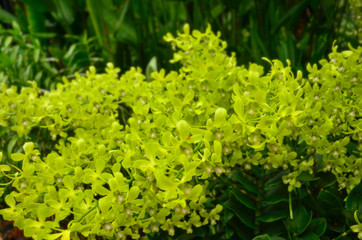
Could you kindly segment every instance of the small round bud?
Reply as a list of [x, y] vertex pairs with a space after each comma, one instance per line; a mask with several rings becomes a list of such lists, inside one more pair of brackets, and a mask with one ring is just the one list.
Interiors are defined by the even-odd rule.
[[185, 154], [188, 155], [190, 155], [192, 152], [192, 150], [187, 148], [185, 150]]
[[125, 239], [125, 237], [124, 233], [120, 232], [118, 232], [117, 235], [118, 238], [121, 239]]
[[108, 223], [104, 225], [105, 232], [106, 231], [108, 232], [111, 231], [112, 227], [112, 225]]
[[336, 149], [333, 153], [334, 158], [335, 157], [338, 157], [339, 155], [339, 153]]
[[187, 195], [189, 195], [191, 192], [191, 188], [190, 187], [186, 187], [184, 190], [184, 194]]
[[149, 213], [152, 217], [155, 213], [155, 210], [154, 209], [150, 209], [149, 212]]
[[221, 139], [223, 135], [222, 133], [218, 132], [215, 133], [215, 138], [217, 139]]
[[58, 184], [62, 183], [62, 178], [58, 177], [57, 179], [56, 177], [56, 183]]
[[188, 209], [186, 208], [182, 208], [181, 211], [182, 214], [185, 215], [188, 213]]
[[231, 153], [231, 148], [227, 146], [224, 146], [223, 148], [223, 152], [226, 156], [227, 155]]
[[131, 216], [133, 213], [131, 209], [127, 208], [126, 211], [126, 215]]
[[120, 203], [124, 202], [125, 200], [124, 196], [123, 196], [119, 194], [118, 196], [117, 194], [117, 201]]
[[219, 175], [223, 173], [223, 169], [220, 167], [216, 167], [215, 170], [216, 174]]

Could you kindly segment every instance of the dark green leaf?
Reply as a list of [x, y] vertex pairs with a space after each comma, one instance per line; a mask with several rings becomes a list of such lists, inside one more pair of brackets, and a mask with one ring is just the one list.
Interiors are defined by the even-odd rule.
[[15, 16], [1, 8], [0, 9], [0, 21], [6, 23], [10, 24], [14, 21], [17, 21], [17, 18]]
[[301, 205], [298, 205], [293, 211], [294, 218], [292, 219], [287, 219], [287, 223], [289, 230], [297, 234], [300, 234], [304, 232], [308, 226], [311, 221], [312, 217], [312, 212], [308, 213], [307, 212], [305, 208]]
[[270, 238], [268, 234], [263, 234], [265, 235], [260, 235], [252, 239], [255, 240], [270, 240]]
[[315, 218], [317, 219], [312, 219], [308, 227], [307, 232], [315, 233], [317, 236], [321, 236], [323, 235], [325, 231], [327, 226], [327, 222], [325, 218]]
[[254, 201], [249, 197], [245, 194], [243, 193], [239, 190], [235, 188], [233, 188], [232, 187], [231, 192], [236, 198], [239, 202], [249, 208], [254, 210], [256, 209], [256, 205]]
[[362, 222], [362, 185], [361, 183], [357, 185], [356, 185], [349, 194], [347, 198], [346, 205], [346, 209], [353, 211], [358, 211], [358, 217]]
[[242, 185], [246, 190], [256, 194], [258, 193], [258, 188], [257, 188], [256, 184], [254, 184], [250, 181], [244, 176], [243, 177], [243, 173], [236, 171], [232, 171], [232, 175], [231, 176], [232, 180], [236, 181]]
[[289, 215], [288, 207], [288, 203], [282, 202], [275, 204], [271, 204], [264, 207], [261, 216], [257, 218], [260, 221], [270, 223], [278, 220], [287, 218]]
[[242, 222], [247, 226], [253, 229], [257, 228], [256, 227], [255, 222], [254, 211], [250, 210], [250, 209], [245, 207], [237, 201], [233, 199], [229, 199], [228, 201], [224, 203], [224, 207], [235, 213], [240, 220]]
[[307, 240], [320, 240], [320, 238], [318, 237], [319, 236], [313, 233], [309, 233], [305, 235], [300, 239]]
[[281, 183], [278, 185], [274, 186], [267, 189], [265, 189], [265, 197], [263, 200], [263, 202], [271, 204], [274, 204], [280, 202], [288, 202], [289, 196], [287, 187], [288, 186]]
[[236, 215], [229, 223], [233, 228], [234, 230], [237, 234], [239, 238], [239, 239], [246, 240], [250, 240], [253, 236], [253, 230], [244, 225], [241, 221]]

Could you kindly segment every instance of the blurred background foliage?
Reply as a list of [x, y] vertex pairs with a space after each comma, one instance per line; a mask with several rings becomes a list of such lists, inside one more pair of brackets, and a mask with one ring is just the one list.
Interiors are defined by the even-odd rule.
[[[44, 88], [52, 88], [62, 75], [70, 76], [76, 71], [81, 72], [91, 64], [102, 70], [107, 62], [114, 62], [116, 66], [127, 69], [131, 66], [140, 66], [145, 71], [150, 62], [154, 68], [158, 66], [170, 70], [179, 67], [168, 62], [172, 53], [170, 48], [163, 40], [163, 36], [168, 32], [175, 34], [185, 23], [189, 23], [192, 29], [204, 30], [209, 22], [214, 31], [221, 31], [223, 41], [228, 41], [228, 52], [236, 52], [238, 63], [248, 65], [249, 61], [268, 66], [261, 58], [281, 59], [285, 64], [286, 59], [290, 59], [295, 70], [304, 68], [307, 62], [315, 63], [326, 56], [330, 50], [334, 39], [341, 48], [347, 48], [348, 43], [355, 47], [361, 44], [361, 15], [362, 3], [358, 0], [260, 0], [256, 1], [248, 0], [225, 1], [219, 0], [64, 0], [2, 0], [0, 9], [1, 35], [1, 49], [0, 72], [8, 68], [9, 77], [0, 81], [18, 85], [26, 84], [24, 76], [28, 76], [28, 80], [37, 80], [39, 85]], [[25, 59], [32, 59], [25, 64], [20, 61], [13, 63], [19, 54]]]

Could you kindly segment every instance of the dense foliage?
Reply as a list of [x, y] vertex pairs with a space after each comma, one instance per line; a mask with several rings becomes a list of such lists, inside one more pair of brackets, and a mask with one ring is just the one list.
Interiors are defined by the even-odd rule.
[[83, 73], [87, 68], [97, 60], [94, 56], [97, 52], [91, 39], [84, 37], [77, 42], [71, 45], [64, 53], [56, 55], [48, 56], [41, 43], [41, 39], [29, 34], [25, 34], [17, 23], [13, 21], [11, 29], [3, 29], [0, 25], [0, 82], [9, 86], [13, 85], [18, 87], [29, 86], [28, 80], [35, 81], [40, 88], [45, 89], [54, 89], [57, 83], [61, 82], [62, 75], [70, 78], [74, 78], [73, 74], [76, 70]]
[[[1, 172], [11, 180], [12, 191], [6, 193], [5, 200], [8, 207], [0, 211], [5, 219], [14, 220], [16, 226], [35, 239], [63, 239], [134, 238], [157, 238], [167, 235], [183, 238], [185, 233], [192, 237], [223, 239], [248, 239], [263, 234], [255, 239], [300, 239], [331, 239], [337, 236], [361, 237], [362, 210], [359, 201], [361, 194], [361, 106], [362, 86], [360, 82], [361, 74], [362, 48], [339, 52], [335, 46], [329, 60], [321, 60], [319, 65], [307, 65], [308, 76], [304, 78], [300, 70], [294, 74], [289, 63], [286, 67], [278, 60], [269, 61], [272, 70], [265, 74], [261, 66], [252, 63], [248, 68], [238, 66], [234, 55], [228, 56], [225, 51], [227, 44], [214, 35], [209, 27], [204, 34], [196, 30], [190, 33], [189, 26], [184, 25], [184, 32], [175, 37], [168, 33], [165, 38], [176, 51], [171, 62], [179, 62], [182, 66], [178, 72], [161, 70], [151, 74], [152, 81], [147, 81], [140, 68], [132, 68], [119, 77], [119, 69], [108, 63], [105, 73], [97, 73], [92, 66], [84, 77], [76, 73], [76, 79], [57, 85], [57, 89], [49, 92], [41, 92], [34, 81], [33, 87], [15, 88], [2, 84], [0, 98], [0, 124], [6, 133], [15, 132], [24, 143], [22, 151], [4, 154], [6, 165], [1, 165]], [[124, 111], [131, 111], [129, 120], [125, 120]], [[31, 138], [34, 132], [39, 133], [34, 143]], [[346, 207], [342, 200], [348, 196]], [[51, 151], [44, 145], [52, 145]]]
[[113, 62], [115, 66], [127, 69], [131, 66], [139, 66], [145, 69], [151, 59], [155, 57], [159, 65], [169, 70], [178, 68], [168, 62], [173, 53], [161, 38], [168, 32], [175, 34], [186, 21], [194, 29], [204, 30], [209, 22], [212, 26], [214, 31], [220, 31], [228, 45], [228, 51], [236, 52], [237, 61], [241, 64], [252, 62], [269, 66], [260, 58], [279, 59], [285, 64], [287, 59], [291, 60], [294, 69], [303, 69], [308, 62], [317, 63], [321, 58], [326, 58], [334, 40], [338, 40], [338, 44], [345, 50], [348, 42], [355, 47], [362, 43], [361, 32], [361, 3], [357, 0], [248, 0], [231, 1], [215, 0], [102, 0], [4, 0], [3, 10], [0, 7], [0, 22], [8, 24], [15, 20], [24, 32], [33, 36], [41, 38], [42, 47], [53, 57], [62, 61], [64, 55], [73, 43], [84, 43], [84, 38], [90, 37], [95, 47], [92, 51], [83, 46], [82, 53], [76, 54], [74, 58], [81, 61], [88, 61], [84, 54], [96, 55], [99, 59], [104, 59], [103, 63], [97, 62], [96, 69], [103, 69], [107, 61]]

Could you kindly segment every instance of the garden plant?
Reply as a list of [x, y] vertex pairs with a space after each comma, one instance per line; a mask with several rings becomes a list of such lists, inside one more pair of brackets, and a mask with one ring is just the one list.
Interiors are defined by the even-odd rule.
[[0, 118], [1, 134], [16, 134], [24, 148], [0, 154], [3, 163], [0, 167], [4, 184], [2, 190], [7, 206], [0, 211], [4, 219], [14, 221], [14, 225], [24, 230], [25, 236], [40, 239], [254, 239], [362, 239], [362, 160], [361, 156], [362, 128], [362, 67], [362, 47], [339, 52], [335, 44], [328, 58], [306, 66], [307, 75], [292, 69], [292, 61], [285, 64], [278, 60], [263, 59], [271, 68], [266, 73], [261, 65], [250, 64], [248, 68], [237, 64], [235, 54], [228, 55], [226, 51], [227, 44], [208, 27], [204, 33], [194, 30], [185, 25], [182, 32], [175, 36], [167, 34], [164, 38], [175, 51], [171, 63], [180, 63], [180, 69], [168, 73], [163, 69], [153, 72], [148, 79], [140, 69], [134, 67], [123, 73], [109, 62], [104, 73], [99, 73], [91, 66], [85, 75], [75, 74], [73, 81], [66, 78], [51, 91], [42, 91], [34, 81], [31, 87], [19, 88], [2, 84], [0, 96]]

